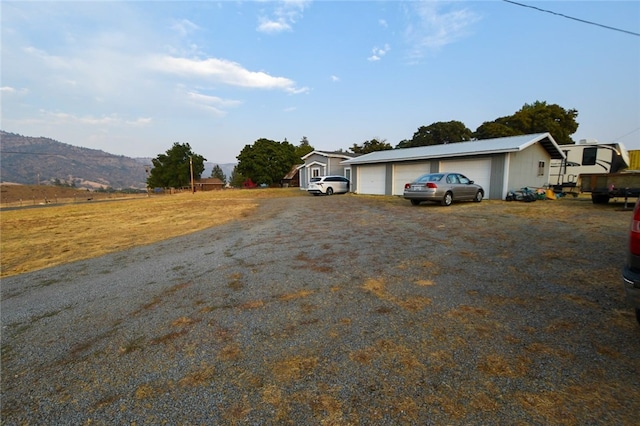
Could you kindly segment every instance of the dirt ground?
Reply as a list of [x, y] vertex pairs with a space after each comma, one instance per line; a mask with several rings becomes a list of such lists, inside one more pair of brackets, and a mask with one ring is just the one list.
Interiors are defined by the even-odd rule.
[[415, 207], [397, 197], [331, 196], [260, 199], [258, 208], [242, 219], [163, 242], [2, 279], [2, 417], [5, 424], [316, 424], [320, 425], [397, 424], [549, 424], [568, 425], [601, 424], [635, 425], [640, 407], [640, 328], [624, 298], [620, 274], [631, 213], [620, 204], [597, 206], [582, 198], [528, 203], [493, 201], [455, 204], [448, 209], [431, 203]]

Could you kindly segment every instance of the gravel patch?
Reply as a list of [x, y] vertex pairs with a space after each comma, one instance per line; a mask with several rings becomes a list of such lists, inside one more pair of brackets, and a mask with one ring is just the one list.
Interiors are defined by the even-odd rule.
[[260, 200], [260, 208], [246, 219], [160, 243], [2, 280], [2, 424], [11, 424], [383, 424], [567, 424], [636, 424], [640, 407], [640, 328], [624, 299], [620, 273], [631, 213], [620, 205], [596, 206], [585, 200], [542, 201], [528, 204], [493, 201], [455, 204], [447, 209], [431, 203], [415, 207], [398, 198], [345, 195]]

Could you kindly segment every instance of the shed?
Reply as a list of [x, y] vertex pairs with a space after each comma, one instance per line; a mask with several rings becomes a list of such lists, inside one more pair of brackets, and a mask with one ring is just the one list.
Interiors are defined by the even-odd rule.
[[508, 191], [528, 187], [536, 188], [549, 184], [550, 159], [564, 159], [564, 154], [549, 132], [536, 134], [435, 145], [374, 152], [343, 161], [342, 165], [352, 167], [352, 187], [354, 191], [361, 194], [402, 195], [405, 183], [410, 182], [422, 174], [449, 171], [455, 171], [463, 174], [483, 187], [485, 191], [485, 198], [494, 199], [504, 199]]
[[300, 187], [300, 168], [304, 165], [294, 165], [291, 169], [288, 174], [284, 176], [281, 182], [282, 187]]
[[300, 189], [306, 190], [312, 177], [332, 175], [336, 175], [343, 176], [350, 180], [352, 179], [351, 170], [351, 166], [347, 164], [343, 164], [344, 160], [356, 158], [358, 154], [339, 151], [325, 151], [315, 150], [301, 158], [305, 163], [298, 167], [300, 173], [299, 176]]

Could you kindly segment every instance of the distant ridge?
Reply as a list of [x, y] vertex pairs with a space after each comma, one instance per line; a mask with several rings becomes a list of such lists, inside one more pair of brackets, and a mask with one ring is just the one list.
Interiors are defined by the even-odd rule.
[[[152, 165], [151, 158], [134, 158], [112, 154], [99, 150], [74, 146], [44, 137], [31, 137], [0, 130], [0, 181], [21, 184], [51, 184], [58, 183], [72, 185], [79, 188], [98, 189], [103, 188], [124, 189], [129, 188], [142, 189], [146, 188], [147, 168]], [[235, 164], [220, 164], [228, 179]], [[208, 178], [215, 163], [205, 163], [205, 171], [202, 176]]]

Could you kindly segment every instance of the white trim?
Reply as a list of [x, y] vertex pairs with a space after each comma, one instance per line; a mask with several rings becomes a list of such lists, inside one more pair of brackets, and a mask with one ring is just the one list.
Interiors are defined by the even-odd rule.
[[354, 158], [354, 155], [336, 153], [332, 153], [323, 151], [317, 151], [315, 150], [311, 152], [300, 158], [303, 160], [305, 160], [311, 156], [315, 154], [329, 158], [337, 158], [350, 159]]
[[502, 193], [501, 200], [505, 200], [509, 190], [508, 186], [509, 182], [510, 167], [511, 153], [506, 153], [504, 156], [504, 167], [503, 176]]
[[[345, 167], [343, 170], [344, 174], [343, 176], [351, 181], [352, 181], [351, 176], [352, 176], [352, 172], [351, 167]], [[350, 176], [347, 176], [347, 172], [348, 174]]]

